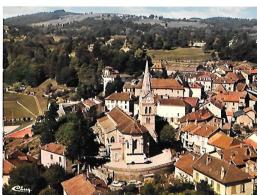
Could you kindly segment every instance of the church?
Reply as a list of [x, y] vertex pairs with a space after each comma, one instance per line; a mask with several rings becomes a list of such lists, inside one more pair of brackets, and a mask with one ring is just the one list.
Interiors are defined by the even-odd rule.
[[142, 90], [139, 99], [139, 107], [138, 120], [130, 116], [117, 106], [114, 108], [103, 117], [98, 119], [93, 129], [98, 135], [99, 140], [105, 147], [107, 155], [110, 156], [111, 162], [118, 162], [122, 161], [128, 164], [140, 164], [145, 163], [149, 161], [149, 138], [151, 137], [157, 142], [157, 134], [155, 130], [155, 126], [156, 104], [154, 99], [154, 95], [151, 90], [150, 75], [149, 71], [148, 62], [146, 64], [142, 86]]

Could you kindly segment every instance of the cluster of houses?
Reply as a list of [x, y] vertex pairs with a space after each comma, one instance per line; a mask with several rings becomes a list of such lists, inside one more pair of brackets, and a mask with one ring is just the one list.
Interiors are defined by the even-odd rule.
[[[147, 61], [143, 77], [132, 79], [130, 75], [122, 74], [110, 67], [106, 67], [103, 71], [103, 94], [108, 83], [113, 81], [119, 75], [124, 82], [123, 91], [113, 93], [103, 99], [95, 97], [80, 101], [60, 103], [58, 113], [60, 117], [70, 112], [80, 110], [95, 123], [92, 128], [101, 146], [99, 156], [108, 156], [113, 165], [127, 164], [127, 171], [134, 166], [138, 165], [151, 164], [150, 145], [149, 138], [158, 144], [158, 136], [156, 126], [156, 117], [160, 117], [168, 122], [176, 130], [177, 138], [182, 144], [184, 151], [176, 160], [175, 167], [175, 177], [183, 181], [197, 183], [204, 179], [213, 189], [217, 194], [252, 194], [257, 184], [257, 134], [255, 130], [256, 123], [257, 93], [256, 87], [257, 71], [250, 63], [220, 62], [208, 62], [195, 69], [184, 71], [182, 66], [178, 71], [168, 72], [168, 78], [154, 78], [151, 73], [163, 73], [168, 63], [162, 61], [149, 68]], [[101, 180], [96, 180], [88, 175], [78, 174], [78, 175], [62, 183], [64, 194], [81, 194], [98, 192], [103, 194], [107, 187]], [[58, 164], [67, 170], [67, 160], [65, 154], [65, 147], [57, 143], [50, 143], [40, 148], [40, 163], [48, 167], [53, 164]], [[8, 171], [15, 166], [10, 159], [14, 157], [9, 157], [4, 159], [4, 172], [6, 176], [5, 181], [8, 182]], [[20, 159], [34, 161], [29, 157], [23, 157]]]

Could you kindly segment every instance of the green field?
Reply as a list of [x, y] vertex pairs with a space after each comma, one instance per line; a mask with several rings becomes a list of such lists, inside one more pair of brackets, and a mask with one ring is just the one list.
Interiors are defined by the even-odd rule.
[[210, 58], [210, 53], [204, 53], [202, 49], [203, 48], [177, 48], [173, 50], [148, 50], [148, 54], [152, 57], [153, 61], [158, 61], [162, 59], [165, 60], [169, 61], [178, 60], [185, 60], [200, 61], [205, 60]]
[[[22, 94], [8, 93], [4, 93], [4, 106], [3, 104], [4, 110], [4, 116], [7, 118], [15, 118], [32, 117], [34, 118], [33, 114], [36, 115], [40, 114], [39, 113], [37, 105], [35, 101], [34, 97]], [[22, 107], [22, 106], [17, 103], [17, 101], [22, 104], [24, 107]], [[28, 110], [27, 110], [24, 108], [25, 106]]]

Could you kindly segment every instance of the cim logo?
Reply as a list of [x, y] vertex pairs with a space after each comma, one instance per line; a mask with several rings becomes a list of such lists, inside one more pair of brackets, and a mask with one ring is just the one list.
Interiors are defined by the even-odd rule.
[[17, 186], [12, 187], [12, 191], [26, 193], [30, 193], [33, 191], [29, 188], [26, 188], [22, 186], [17, 185]]

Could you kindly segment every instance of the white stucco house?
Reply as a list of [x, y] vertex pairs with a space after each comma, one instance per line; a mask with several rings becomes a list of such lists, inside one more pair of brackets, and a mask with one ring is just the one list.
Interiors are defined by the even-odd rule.
[[66, 158], [65, 153], [65, 148], [63, 145], [55, 143], [50, 143], [41, 147], [41, 153], [40, 151], [41, 157], [41, 164], [47, 167], [48, 167], [54, 164], [57, 164], [61, 166], [66, 170], [67, 166]]

